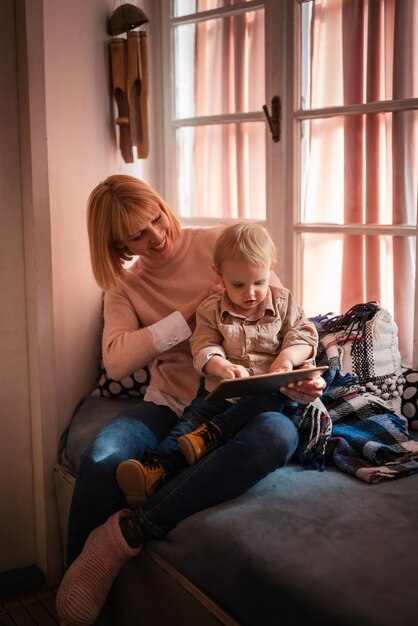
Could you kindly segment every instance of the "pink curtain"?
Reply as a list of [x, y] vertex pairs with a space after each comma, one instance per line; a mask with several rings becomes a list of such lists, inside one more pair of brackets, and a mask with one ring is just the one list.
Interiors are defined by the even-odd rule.
[[[418, 55], [418, 3], [414, 0], [321, 0], [314, 5], [312, 26], [313, 48], [312, 106], [348, 105], [381, 100], [413, 97], [417, 95]], [[417, 162], [418, 140], [417, 115], [412, 111], [363, 115], [350, 115], [339, 119], [342, 129], [342, 164], [335, 164], [343, 190], [342, 222], [346, 224], [415, 224], [417, 203]], [[411, 361], [414, 301], [415, 239], [410, 237], [388, 237], [348, 235], [343, 236], [341, 275], [341, 312], [362, 301], [376, 300], [391, 308], [399, 328], [400, 348], [406, 362]], [[324, 158], [329, 142], [330, 125], [312, 124], [311, 145], [320, 140]], [[318, 164], [313, 171], [317, 177], [316, 190], [324, 189], [334, 172]], [[315, 44], [321, 36], [325, 43], [340, 35], [341, 43], [334, 48], [335, 58], [323, 58], [323, 47]], [[318, 211], [317, 221], [331, 221], [322, 218]], [[320, 205], [321, 195], [319, 191], [316, 203]], [[339, 60], [338, 49], [342, 52]]]
[[[196, 70], [195, 99], [197, 116], [216, 115], [261, 110], [265, 91], [264, 74], [264, 11], [254, 11], [234, 16], [197, 23], [196, 44]], [[196, 171], [196, 207], [199, 215], [214, 217], [265, 218], [265, 123], [238, 123], [201, 126], [195, 128], [195, 161], [199, 166]], [[213, 2], [200, 0], [199, 10], [213, 8]], [[226, 0], [223, 4], [235, 4], [234, 0]]]
[[[309, 164], [304, 175], [302, 220], [308, 222], [347, 224], [414, 224], [416, 219], [417, 191], [418, 115], [413, 111], [346, 116], [314, 120], [309, 123]], [[311, 108], [415, 97], [418, 93], [418, 0], [316, 0], [313, 4], [311, 36]], [[313, 314], [329, 310], [325, 301], [331, 290], [335, 312], [342, 312], [361, 301], [376, 300], [392, 312], [399, 327], [400, 346], [405, 362], [411, 361], [415, 272], [415, 238], [352, 235], [334, 236], [331, 243], [322, 236], [304, 235], [304, 288], [302, 306]], [[196, 115], [213, 115], [261, 109], [264, 102], [264, 12], [255, 11], [242, 15], [198, 23], [196, 37]], [[195, 128], [196, 203], [197, 215], [238, 218], [264, 218], [265, 197], [264, 124], [246, 124], [211, 125]], [[318, 261], [327, 277], [325, 290], [318, 287]], [[215, 0], [199, 0], [198, 10], [214, 8], [220, 4]], [[225, 0], [222, 5], [234, 4], [234, 0]]]

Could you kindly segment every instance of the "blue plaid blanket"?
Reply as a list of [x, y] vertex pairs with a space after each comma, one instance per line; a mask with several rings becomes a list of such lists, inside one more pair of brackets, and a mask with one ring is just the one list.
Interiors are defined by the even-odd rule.
[[[409, 434], [407, 420], [400, 415], [396, 415], [390, 410], [391, 406], [386, 400], [372, 392], [363, 379], [360, 383], [358, 377], [347, 374], [343, 376], [340, 371], [340, 361], [334, 355], [330, 357], [325, 346], [320, 344], [317, 360], [318, 365], [328, 365], [329, 369], [324, 376], [327, 384], [323, 397], [310, 405], [296, 409], [294, 419], [299, 429], [300, 441], [296, 456], [300, 462], [312, 469], [323, 470], [328, 462], [341, 470], [369, 483], [377, 483], [386, 478], [398, 478], [418, 473], [418, 441]], [[320, 338], [330, 330], [323, 327], [324, 318], [314, 318]], [[361, 333], [356, 335], [354, 341], [362, 341]]]

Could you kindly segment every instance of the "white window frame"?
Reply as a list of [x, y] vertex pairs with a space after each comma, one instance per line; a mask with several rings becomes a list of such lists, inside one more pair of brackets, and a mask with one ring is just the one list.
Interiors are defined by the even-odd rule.
[[[315, 109], [300, 109], [300, 85], [299, 32], [299, 12], [302, 4], [312, 0], [292, 0], [293, 17], [287, 21], [293, 24], [294, 57], [296, 61], [294, 65], [294, 84], [293, 88], [294, 106], [292, 125], [293, 151], [293, 197], [291, 203], [293, 207], [293, 226], [292, 231], [293, 247], [293, 288], [296, 299], [300, 300], [302, 283], [301, 238], [304, 233], [374, 235], [393, 236], [416, 236], [416, 259], [418, 259], [418, 205], [417, 208], [417, 225], [383, 225], [351, 224], [343, 225], [327, 223], [301, 223], [300, 218], [301, 213], [300, 182], [300, 153], [299, 149], [300, 125], [304, 120], [324, 118], [336, 116], [354, 115], [381, 112], [394, 112], [418, 109], [418, 98], [374, 102], [355, 105], [326, 107]], [[414, 315], [413, 367], [418, 367], [418, 272], [415, 271], [415, 311], [410, 313]]]
[[[266, 122], [266, 219], [264, 223], [270, 232], [278, 250], [277, 271], [283, 281], [293, 292], [298, 301], [301, 297], [302, 285], [301, 238], [304, 233], [327, 233], [402, 236], [415, 236], [418, 257], [418, 226], [309, 224], [300, 222], [299, 129], [302, 120], [383, 111], [399, 111], [418, 107], [418, 99], [391, 101], [305, 110], [299, 108], [300, 101], [298, 12], [300, 5], [310, 0], [253, 0], [245, 4], [248, 11], [264, 6], [265, 13], [266, 73], [266, 103], [270, 111], [272, 96], [279, 95], [281, 102], [281, 135], [279, 143], [273, 142]], [[232, 118], [236, 121], [251, 121], [265, 119], [263, 111], [229, 116], [210, 116], [203, 118], [174, 120], [173, 50], [172, 25], [187, 22], [192, 16], [171, 19], [171, 2], [160, 0], [163, 83], [164, 141], [163, 140], [165, 197], [175, 211], [177, 199], [175, 163], [176, 158], [175, 129], [183, 125], [194, 125], [199, 122], [214, 123]], [[414, 328], [413, 366], [418, 368], [418, 271], [415, 280]], [[184, 218], [181, 222], [185, 225], [213, 225], [220, 221], [212, 218]], [[224, 16], [238, 12], [241, 8], [233, 7], [200, 13], [198, 19], [203, 19], [210, 14]]]
[[[286, 67], [285, 62], [273, 67], [272, 58], [279, 58], [280, 40], [285, 35], [284, 22], [280, 17], [282, 13], [284, 3], [273, 0], [252, 0], [241, 5], [236, 5], [175, 18], [171, 17], [171, 2], [160, 0], [160, 6], [163, 28], [162, 33], [164, 101], [164, 127], [165, 147], [164, 154], [165, 176], [165, 192], [167, 200], [176, 212], [178, 213], [175, 162], [176, 156], [175, 133], [177, 128], [184, 126], [194, 126], [200, 123], [209, 124], [232, 121], [237, 122], [265, 121], [266, 145], [266, 220], [261, 221], [269, 230], [276, 244], [280, 244], [278, 234], [282, 232], [282, 225], [278, 217], [277, 204], [278, 188], [286, 182], [284, 175], [281, 183], [275, 172], [282, 172], [280, 164], [283, 142], [272, 142], [271, 134], [263, 110], [225, 115], [218, 115], [175, 120], [174, 97], [174, 70], [172, 26], [206, 19], [211, 16], [224, 17], [242, 12], [244, 7], [247, 11], [264, 8], [265, 14], [265, 35], [266, 49], [272, 52], [266, 56], [266, 88], [265, 101], [271, 113], [271, 99], [280, 93], [279, 85], [282, 81], [282, 75]], [[234, 220], [201, 218], [181, 218], [182, 224], [206, 226]], [[289, 255], [280, 245], [280, 255], [288, 264]], [[281, 25], [282, 34], [278, 36], [272, 20]], [[279, 266], [283, 265], [280, 257]]]

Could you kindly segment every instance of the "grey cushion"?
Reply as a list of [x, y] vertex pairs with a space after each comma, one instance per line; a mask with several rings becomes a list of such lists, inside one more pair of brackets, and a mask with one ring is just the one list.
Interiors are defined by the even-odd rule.
[[328, 626], [409, 626], [416, 622], [418, 579], [418, 475], [370, 485], [330, 467], [324, 472], [311, 471], [292, 464], [271, 474], [240, 498], [201, 512], [185, 520], [163, 541], [153, 542], [153, 548], [217, 602], [241, 624], [270, 626], [301, 624]]
[[[153, 541], [151, 547], [223, 608], [242, 625], [288, 626], [305, 622], [311, 626], [410, 626], [415, 623], [418, 604], [418, 474], [370, 485], [329, 466], [324, 472], [306, 470], [295, 463], [271, 474], [239, 498], [200, 512], [186, 519], [162, 541]], [[125, 408], [135, 403], [134, 399], [113, 400], [90, 396], [81, 403], [61, 440], [60, 461], [63, 467], [74, 474], [83, 451], [97, 430]]]

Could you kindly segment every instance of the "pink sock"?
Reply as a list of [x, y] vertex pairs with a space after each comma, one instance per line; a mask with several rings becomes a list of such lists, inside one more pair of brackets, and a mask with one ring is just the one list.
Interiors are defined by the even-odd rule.
[[57, 610], [62, 621], [68, 626], [86, 626], [94, 623], [98, 616], [104, 604], [110, 588], [120, 569], [128, 559], [139, 554], [141, 548], [131, 548], [125, 540], [120, 530], [119, 521], [122, 515], [131, 514], [130, 509], [118, 512], [110, 517], [105, 523], [91, 532], [80, 555], [71, 565], [64, 576], [59, 588], [56, 601]]

